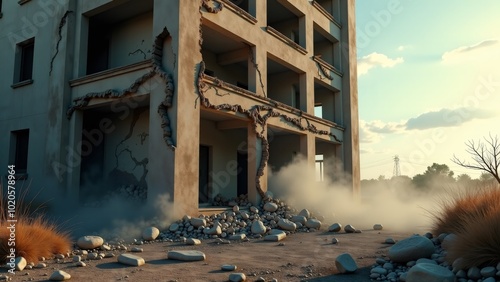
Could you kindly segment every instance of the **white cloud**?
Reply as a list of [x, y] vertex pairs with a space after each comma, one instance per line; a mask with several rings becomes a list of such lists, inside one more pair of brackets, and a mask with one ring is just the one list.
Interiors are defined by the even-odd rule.
[[416, 117], [409, 119], [406, 123], [406, 129], [411, 130], [415, 129], [420, 130], [441, 127], [446, 127], [459, 126], [465, 123], [475, 119], [487, 119], [496, 115], [492, 112], [484, 109], [467, 107], [461, 107], [452, 109], [444, 108], [437, 111], [432, 111], [424, 113]]
[[386, 134], [400, 132], [404, 129], [404, 122], [400, 123], [391, 122], [387, 123], [378, 120], [368, 121], [360, 120], [359, 124], [360, 140], [361, 143], [375, 143], [379, 141], [383, 138], [382, 134]]
[[396, 65], [404, 62], [404, 60], [401, 56], [395, 59], [392, 59], [383, 54], [377, 53], [375, 52], [358, 59], [358, 75], [362, 75], [367, 73], [371, 69], [377, 67], [390, 68]]
[[399, 51], [403, 51], [411, 48], [413, 46], [409, 45], [401, 45], [397, 47], [398, 52]]
[[446, 52], [442, 56], [442, 62], [448, 63], [452, 62], [456, 62], [465, 59], [472, 59], [477, 60], [479, 56], [487, 58], [489, 56], [487, 51], [492, 51], [491, 53], [495, 52], [494, 50], [498, 51], [498, 47], [500, 47], [499, 41], [496, 39], [488, 39], [472, 45], [466, 46], [462, 46]]

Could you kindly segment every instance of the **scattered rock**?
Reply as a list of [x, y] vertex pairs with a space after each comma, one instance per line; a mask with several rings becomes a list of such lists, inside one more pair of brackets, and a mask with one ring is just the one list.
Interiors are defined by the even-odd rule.
[[305, 225], [305, 224], [307, 220], [308, 219], [304, 216], [298, 215], [294, 215], [293, 217], [292, 215], [291, 221], [295, 223], [298, 223], [296, 222], [303, 224], [301, 225]]
[[24, 257], [20, 256], [21, 257], [16, 257], [15, 260], [14, 265], [15, 263], [15, 270], [18, 271], [22, 271], [26, 267], [27, 263], [26, 259]]
[[453, 234], [448, 234], [448, 235], [444, 237], [441, 243], [441, 247], [446, 250], [448, 250], [449, 249], [451, 245], [453, 245], [457, 238], [457, 235]]
[[83, 236], [79, 238], [76, 243], [79, 248], [87, 250], [97, 248], [103, 245], [104, 241], [102, 237], [98, 236]]
[[335, 259], [335, 264], [340, 273], [351, 273], [356, 271], [357, 269], [357, 265], [351, 255], [347, 253], [344, 253], [340, 255]]
[[72, 262], [77, 262], [81, 261], [81, 256], [79, 255], [75, 255], [76, 256], [73, 256], [72, 260], [74, 261]]
[[266, 211], [270, 212], [274, 212], [278, 209], [278, 205], [275, 203], [271, 202], [267, 202], [266, 204], [265, 202], [263, 209]]
[[296, 229], [296, 224], [293, 222], [289, 220], [282, 218], [278, 221], [278, 225], [281, 229], [289, 231], [295, 231]]
[[65, 272], [61, 270], [56, 270], [58, 271], [53, 272], [50, 277], [49, 280], [52, 281], [63, 281], [71, 279], [71, 275], [66, 272]]
[[266, 228], [261, 220], [257, 220], [253, 222], [251, 226], [251, 232], [254, 234], [262, 234], [266, 233]]
[[420, 263], [412, 267], [408, 272], [406, 278], [406, 282], [420, 282], [424, 281], [429, 282], [451, 282], [455, 281], [455, 276], [452, 271], [444, 267], [434, 264], [424, 263]]
[[302, 209], [298, 215], [301, 216], [306, 217], [304, 218], [309, 219], [311, 217], [311, 213], [308, 211], [310, 210], [304, 209], [303, 210]]
[[86, 265], [83, 261], [79, 261], [78, 263], [77, 261], [75, 265], [78, 267], [85, 267]]
[[143, 248], [138, 247], [134, 247], [129, 251], [134, 252], [143, 252]]
[[390, 238], [386, 238], [384, 242], [386, 244], [395, 244], [396, 242], [393, 238], [389, 237]]
[[429, 258], [433, 254], [435, 250], [434, 245], [431, 240], [423, 236], [416, 235], [402, 240], [393, 245], [388, 251], [388, 255], [391, 260], [395, 262], [399, 262], [403, 263], [421, 258]]
[[340, 242], [339, 241], [338, 239], [334, 237], [333, 239], [332, 237], [332, 244], [336, 244]]
[[235, 265], [224, 264], [226, 265], [222, 265], [221, 268], [222, 271], [235, 271], [237, 268], [237, 266]]
[[41, 262], [39, 263], [34, 267], [37, 268], [45, 268], [48, 266], [44, 263]]
[[132, 266], [140, 266], [145, 264], [145, 260], [141, 257], [135, 255], [124, 253], [125, 254], [120, 254], [117, 259], [119, 263]]
[[306, 223], [305, 226], [309, 228], [320, 229], [321, 227], [321, 222], [319, 220], [311, 218], [309, 218]]
[[199, 239], [189, 238], [186, 240], [186, 244], [189, 245], [200, 245], [201, 243], [201, 241]]
[[471, 267], [467, 272], [467, 277], [470, 279], [476, 280], [481, 278], [480, 268], [479, 270], [479, 268], [474, 266], [475, 267]]
[[494, 277], [496, 274], [496, 268], [492, 266], [488, 266], [481, 269], [480, 272], [481, 276], [486, 277]]
[[246, 238], [246, 234], [242, 233], [238, 234], [236, 234], [229, 236], [229, 238], [227, 239], [232, 240], [245, 240]]
[[195, 227], [196, 228], [200, 228], [198, 227], [204, 226], [202, 227], [206, 226], [206, 220], [203, 218], [191, 218], [190, 221], [191, 225]]
[[169, 231], [172, 232], [176, 232], [179, 228], [179, 224], [175, 223], [172, 223], [169, 227]]
[[328, 229], [328, 232], [338, 232], [342, 229], [342, 225], [339, 223], [335, 223], [331, 225], [330, 225]]
[[347, 233], [353, 233], [357, 230], [351, 225], [349, 224], [344, 227], [344, 231]]
[[143, 230], [142, 235], [143, 240], [150, 241], [154, 240], [159, 236], [160, 232], [158, 228], [151, 226], [153, 227], [148, 227]]
[[233, 211], [235, 212], [239, 212], [239, 210], [240, 210], [238, 205], [234, 205], [233, 207]]
[[383, 228], [382, 224], [375, 224], [373, 227], [374, 230], [382, 230]]
[[229, 275], [229, 281], [234, 282], [246, 281], [246, 277], [244, 273], [233, 273]]
[[208, 235], [221, 235], [222, 233], [222, 229], [220, 225], [217, 224], [212, 227], [213, 228], [208, 228], [204, 230], [204, 233]]
[[176, 250], [172, 251], [167, 252], [167, 258], [169, 259], [183, 261], [201, 261], [205, 260], [206, 257], [204, 253], [199, 251], [193, 250]]
[[274, 234], [265, 236], [264, 239], [266, 241], [273, 241], [275, 242], [280, 241], [286, 238], [286, 234], [285, 233], [281, 233], [279, 234]]

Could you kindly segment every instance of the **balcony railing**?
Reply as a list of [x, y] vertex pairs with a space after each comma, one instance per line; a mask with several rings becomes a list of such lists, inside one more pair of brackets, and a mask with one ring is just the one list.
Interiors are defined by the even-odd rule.
[[312, 0], [311, 4], [327, 18], [339, 28], [342, 28], [342, 25], [335, 19], [333, 15], [329, 12], [320, 4], [317, 1], [313, 0]]
[[303, 54], [307, 54], [307, 50], [295, 42], [278, 31], [270, 26], [267, 26], [266, 28], [267, 32], [274, 36], [285, 43], [298, 51]]
[[222, 0], [222, 1], [227, 8], [233, 12], [237, 14], [244, 19], [253, 24], [255, 24], [257, 23], [257, 19], [246, 11], [228, 0]]

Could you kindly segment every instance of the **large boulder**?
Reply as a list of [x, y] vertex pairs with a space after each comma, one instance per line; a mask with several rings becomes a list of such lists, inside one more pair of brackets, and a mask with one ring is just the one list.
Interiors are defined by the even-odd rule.
[[356, 271], [357, 269], [357, 265], [351, 255], [347, 253], [344, 253], [340, 255], [335, 259], [335, 264], [340, 273], [351, 273]]
[[430, 282], [451, 282], [455, 281], [455, 277], [454, 273], [450, 270], [444, 267], [435, 264], [425, 263], [419, 263], [412, 267], [408, 272], [406, 278], [406, 282], [423, 282], [421, 281]]
[[258, 220], [257, 220], [253, 222], [251, 226], [251, 232], [254, 234], [262, 234], [266, 233], [267, 230], [262, 221]]
[[148, 227], [143, 230], [142, 234], [142, 238], [147, 241], [151, 241], [156, 239], [159, 236], [160, 232], [158, 228], [151, 226], [153, 227]]
[[401, 263], [405, 263], [409, 261], [416, 260], [420, 258], [428, 258], [434, 253], [435, 249], [434, 245], [431, 240], [423, 236], [414, 236], [407, 238], [400, 241], [395, 244], [389, 249], [388, 256], [392, 261]]
[[296, 227], [296, 224], [293, 222], [287, 219], [282, 218], [278, 221], [278, 225], [281, 229], [289, 231], [295, 231]]

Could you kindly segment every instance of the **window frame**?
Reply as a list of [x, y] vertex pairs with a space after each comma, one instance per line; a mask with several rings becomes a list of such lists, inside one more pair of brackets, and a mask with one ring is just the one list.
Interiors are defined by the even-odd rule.
[[33, 83], [34, 60], [35, 50], [35, 39], [34, 37], [19, 43], [16, 46], [15, 66], [14, 75], [14, 80], [12, 88], [16, 88], [25, 85]]

